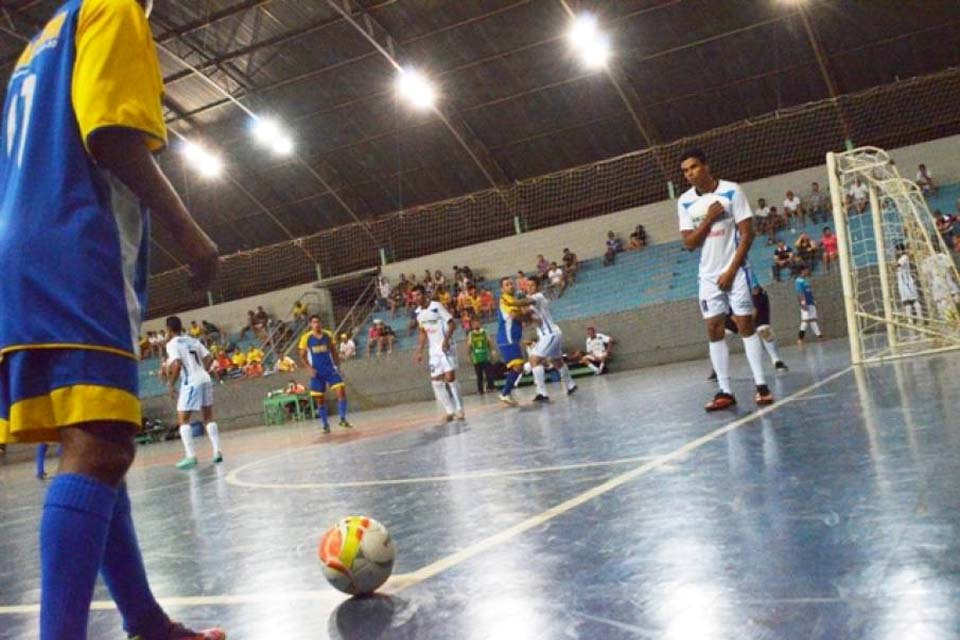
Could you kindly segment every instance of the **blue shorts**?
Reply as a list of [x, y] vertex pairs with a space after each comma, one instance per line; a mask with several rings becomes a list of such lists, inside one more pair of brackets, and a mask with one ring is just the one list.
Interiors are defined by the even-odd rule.
[[522, 365], [524, 361], [524, 359], [521, 347], [519, 343], [501, 344], [498, 343], [497, 347], [505, 365], [509, 368]]
[[131, 357], [97, 349], [53, 348], [25, 348], [4, 353], [0, 359], [0, 443], [52, 442], [60, 440], [59, 429], [66, 426], [92, 422], [122, 422], [141, 427], [141, 407], [138, 395], [138, 362]]
[[332, 391], [344, 386], [342, 378], [338, 372], [334, 371], [318, 371], [316, 375], [310, 379], [310, 390], [312, 395], [324, 395], [327, 389]]

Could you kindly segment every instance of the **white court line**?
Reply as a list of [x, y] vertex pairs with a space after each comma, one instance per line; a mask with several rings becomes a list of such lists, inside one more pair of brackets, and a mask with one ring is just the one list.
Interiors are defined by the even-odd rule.
[[306, 489], [360, 487], [382, 486], [445, 482], [554, 472], [608, 466], [653, 460], [656, 456], [648, 455], [604, 461], [598, 461], [512, 470], [493, 470], [470, 472], [440, 476], [430, 476], [377, 480], [313, 483], [295, 483], [287, 484], [250, 482], [241, 480], [236, 475], [246, 467], [241, 467], [229, 474], [226, 479], [228, 484], [249, 488], [291, 490]]
[[[782, 399], [774, 404], [742, 417], [690, 442], [667, 454], [655, 458], [634, 469], [619, 475], [524, 521], [410, 573], [393, 576], [380, 591], [386, 594], [392, 594], [417, 585], [453, 567], [473, 558], [518, 536], [650, 472], [679, 459], [738, 428], [770, 413], [835, 380], [853, 369], [851, 365]], [[271, 601], [314, 600], [329, 598], [343, 599], [342, 595], [330, 589], [320, 591], [268, 592], [255, 594], [181, 597], [160, 599], [161, 604], [167, 606], [193, 606], [247, 604]], [[0, 614], [34, 614], [39, 612], [39, 605], [0, 606]], [[91, 604], [93, 610], [109, 610], [115, 608], [112, 601], [96, 601]], [[819, 599], [809, 599], [815, 603]]]

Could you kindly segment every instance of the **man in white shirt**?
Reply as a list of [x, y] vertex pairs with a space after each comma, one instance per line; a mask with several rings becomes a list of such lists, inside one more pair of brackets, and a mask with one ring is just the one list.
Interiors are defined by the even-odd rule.
[[169, 339], [166, 345], [167, 359], [166, 365], [167, 377], [171, 397], [176, 397], [175, 385], [179, 377], [181, 382], [177, 407], [180, 436], [185, 450], [185, 457], [175, 465], [179, 469], [188, 469], [197, 466], [197, 459], [192, 440], [191, 416], [200, 411], [211, 444], [214, 464], [222, 462], [223, 458], [220, 448], [218, 424], [213, 421], [213, 384], [208, 371], [213, 359], [210, 353], [203, 344], [194, 338], [182, 335], [182, 323], [179, 317], [171, 316], [166, 319], [166, 328]]
[[604, 334], [598, 333], [594, 327], [591, 326], [587, 328], [587, 337], [585, 343], [585, 352], [580, 361], [581, 364], [591, 369], [595, 375], [599, 375], [603, 373], [605, 365], [611, 354], [611, 349], [613, 342], [612, 338]]
[[800, 199], [796, 196], [792, 190], [788, 190], [785, 195], [785, 199], [783, 203], [784, 215], [793, 231], [797, 225], [802, 226], [805, 224], [805, 211]]
[[429, 343], [429, 370], [435, 397], [444, 410], [446, 421], [463, 420], [465, 416], [459, 385], [456, 379], [457, 359], [453, 335], [456, 329], [456, 322], [445, 306], [439, 302], [428, 298], [422, 285], [415, 285], [412, 290], [416, 307], [416, 321], [419, 328], [419, 338], [415, 359], [418, 364], [422, 364], [425, 348]]
[[910, 259], [904, 243], [898, 243], [895, 248], [898, 256], [896, 271], [898, 291], [904, 311], [910, 324], [922, 322], [922, 309]]
[[942, 320], [956, 322], [960, 315], [960, 288], [955, 277], [956, 271], [952, 258], [948, 255], [938, 251], [924, 259], [920, 266], [920, 270], [924, 287], [931, 295], [937, 308], [938, 314]]
[[826, 192], [822, 191], [818, 182], [811, 182], [811, 191], [807, 197], [807, 205], [806, 209], [810, 216], [811, 221], [815, 223], [819, 220], [825, 223], [829, 221], [831, 209], [830, 195]]
[[551, 287], [557, 294], [558, 297], [562, 295], [566, 286], [566, 279], [564, 270], [556, 262], [552, 262], [549, 270], [547, 273], [547, 277]]
[[343, 360], [354, 358], [357, 352], [356, 344], [350, 335], [344, 333], [340, 335], [339, 350], [340, 359]]
[[736, 406], [729, 371], [729, 352], [725, 339], [725, 319], [730, 310], [740, 333], [756, 387], [755, 401], [760, 405], [773, 404], [774, 398], [766, 383], [763, 369], [764, 347], [753, 325], [753, 306], [748, 271], [747, 256], [753, 240], [753, 221], [747, 198], [739, 184], [714, 178], [702, 150], [690, 149], [681, 156], [681, 170], [692, 187], [679, 198], [677, 208], [683, 245], [689, 251], [701, 249], [699, 272], [699, 300], [709, 339], [710, 354], [720, 390], [704, 408], [709, 412]]
[[847, 210], [849, 214], [855, 212], [861, 215], [866, 210], [869, 200], [869, 189], [858, 176], [853, 185], [850, 186], [847, 192]]
[[916, 177], [916, 183], [921, 189], [924, 195], [929, 197], [936, 195], [937, 188], [933, 178], [932, 172], [927, 169], [926, 165], [921, 163], [918, 167], [918, 171]]
[[568, 396], [573, 394], [577, 390], [577, 386], [573, 381], [566, 364], [563, 360], [562, 345], [562, 332], [559, 327], [554, 321], [549, 310], [549, 302], [543, 293], [539, 291], [539, 281], [532, 280], [530, 286], [531, 292], [527, 299], [531, 304], [534, 320], [537, 324], [538, 341], [530, 348], [529, 359], [537, 392], [533, 402], [549, 402], [549, 397], [546, 391], [546, 374], [545, 363], [550, 362], [558, 370]]
[[[767, 204], [765, 198], [759, 198], [757, 208], [754, 213], [754, 219], [756, 223], [756, 233], [763, 233], [767, 232], [770, 212], [770, 208]], [[772, 241], [768, 241], [769, 245]]]

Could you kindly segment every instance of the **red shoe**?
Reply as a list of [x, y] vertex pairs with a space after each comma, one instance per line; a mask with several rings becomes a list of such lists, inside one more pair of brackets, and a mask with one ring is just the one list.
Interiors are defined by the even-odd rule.
[[713, 400], [705, 405], [705, 411], [712, 412], [731, 408], [736, 405], [736, 400], [734, 396], [730, 394], [721, 391], [714, 396]]
[[755, 401], [757, 405], [769, 405], [774, 403], [774, 397], [766, 385], [759, 385], [756, 392]]
[[[168, 628], [163, 635], [156, 637], [156, 640], [226, 640], [227, 637], [225, 632], [218, 628], [210, 629], [197, 632], [183, 626], [182, 624], [170, 621]], [[130, 637], [130, 640], [149, 640], [144, 636], [139, 635]]]

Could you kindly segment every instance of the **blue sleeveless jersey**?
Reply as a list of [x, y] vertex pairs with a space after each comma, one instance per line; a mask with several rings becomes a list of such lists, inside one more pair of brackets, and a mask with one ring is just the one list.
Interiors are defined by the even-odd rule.
[[8, 83], [0, 124], [0, 355], [29, 348], [75, 347], [134, 355], [145, 298], [147, 279], [148, 218], [133, 193], [93, 161], [88, 151], [89, 141], [104, 128], [125, 128], [144, 132], [144, 144], [155, 151], [165, 146], [166, 134], [161, 105], [162, 79], [150, 30], [142, 9], [134, 0], [72, 0], [63, 4], [21, 55]]

